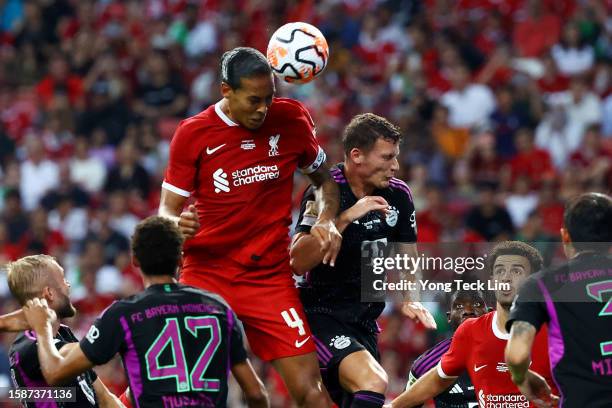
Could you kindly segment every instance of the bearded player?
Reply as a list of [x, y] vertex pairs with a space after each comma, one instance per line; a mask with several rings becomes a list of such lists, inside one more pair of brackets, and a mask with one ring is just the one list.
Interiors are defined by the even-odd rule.
[[[333, 221], [338, 211], [338, 188], [324, 163], [326, 156], [316, 139], [314, 124], [307, 110], [296, 100], [274, 97], [275, 87], [271, 69], [264, 55], [252, 48], [239, 47], [225, 53], [221, 61], [221, 91], [223, 99], [202, 112], [181, 122], [171, 142], [169, 162], [162, 188], [159, 214], [174, 219], [186, 237], [180, 282], [218, 293], [226, 299], [243, 323], [252, 350], [260, 358], [271, 362], [283, 378], [292, 397], [302, 407], [318, 407], [330, 406], [329, 398], [322, 385], [310, 330], [292, 278], [288, 254], [293, 172], [298, 169], [320, 188], [322, 211], [311, 233], [320, 241], [324, 262], [334, 263], [340, 245], [341, 237]], [[183, 211], [188, 199], [193, 196], [195, 203]]]
[[[337, 224], [344, 237], [336, 265], [325, 265], [319, 241], [312, 234], [312, 227], [319, 215], [314, 190], [310, 187], [304, 194], [291, 250], [292, 267], [297, 274], [307, 273], [306, 278], [300, 286], [300, 293], [315, 339], [319, 363], [328, 392], [339, 406], [355, 408], [382, 408], [387, 384], [387, 375], [380, 364], [377, 343], [378, 327], [376, 320], [384, 310], [385, 302], [361, 302], [362, 275], [361, 270], [362, 255], [378, 252], [392, 242], [401, 251], [412, 256], [416, 255], [416, 216], [410, 189], [404, 182], [394, 177], [399, 167], [398, 160], [401, 131], [384, 118], [370, 113], [356, 115], [347, 126], [343, 136], [345, 159], [331, 172], [340, 189], [341, 209]], [[427, 328], [435, 328], [435, 320], [419, 302], [404, 301], [402, 309], [404, 313], [423, 322]]]
[[[492, 407], [501, 406], [511, 408], [532, 406], [513, 383], [510, 377], [504, 357], [504, 350], [509, 337], [506, 327], [512, 302], [519, 289], [531, 273], [541, 269], [543, 261], [541, 256], [537, 250], [525, 243], [516, 241], [507, 241], [496, 245], [488, 257], [493, 281], [497, 282], [499, 289], [495, 291], [497, 311], [488, 313], [478, 318], [470, 319], [461, 324], [453, 336], [449, 350], [442, 357], [439, 364], [430, 370], [390, 404], [391, 408], [402, 408], [419, 406], [429, 399], [438, 395], [452, 385], [462, 373], [467, 371], [474, 386], [479, 407]], [[542, 330], [535, 339], [532, 370], [549, 379], [551, 378], [550, 367], [547, 352], [548, 347], [546, 330]], [[509, 284], [509, 289], [498, 284]]]

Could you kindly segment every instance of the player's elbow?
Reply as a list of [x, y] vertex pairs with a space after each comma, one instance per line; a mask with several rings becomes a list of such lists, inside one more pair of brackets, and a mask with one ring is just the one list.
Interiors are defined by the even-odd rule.
[[306, 267], [305, 263], [300, 260], [299, 257], [295, 257], [292, 253], [290, 259], [290, 266], [294, 274], [301, 276], [305, 274], [308, 270]]
[[65, 382], [65, 379], [60, 376], [58, 372], [45, 370], [44, 372], [43, 370], [43, 375], [47, 384], [50, 386], [54, 386], [61, 385]]
[[509, 367], [519, 367], [524, 365], [528, 363], [530, 357], [529, 353], [526, 349], [522, 350], [522, 349], [518, 347], [514, 347], [509, 343], [505, 351], [505, 361]]

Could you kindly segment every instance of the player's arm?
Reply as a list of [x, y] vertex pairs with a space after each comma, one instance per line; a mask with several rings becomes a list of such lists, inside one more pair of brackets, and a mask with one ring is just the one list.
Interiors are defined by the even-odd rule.
[[195, 206], [190, 205], [186, 211], [183, 210], [194, 186], [198, 164], [198, 158], [201, 153], [199, 149], [193, 145], [193, 129], [183, 122], [177, 127], [170, 144], [168, 164], [162, 185], [158, 215], [168, 218], [176, 222], [186, 239], [196, 234], [199, 228], [199, 224]]
[[0, 332], [17, 332], [30, 329], [30, 327], [25, 317], [22, 309], [0, 316]]
[[55, 313], [49, 308], [45, 299], [34, 298], [26, 303], [23, 309], [26, 317], [30, 325], [35, 331], [37, 335], [37, 348], [41, 371], [46, 381], [50, 385], [56, 385], [64, 383], [90, 369], [94, 366], [83, 353], [80, 347], [76, 344], [73, 346], [66, 345], [62, 349], [68, 347], [62, 356], [53, 343], [53, 333], [52, 322], [55, 321]]
[[523, 383], [527, 371], [531, 361], [531, 351], [537, 331], [535, 327], [528, 322], [522, 321], [514, 321], [511, 328], [510, 334], [510, 338], [506, 346], [505, 353], [505, 358], [514, 383], [519, 384]]
[[267, 408], [270, 406], [267, 392], [263, 383], [254, 370], [249, 360], [247, 359], [239, 363], [235, 364], [231, 367], [232, 373], [236, 379], [245, 395], [247, 402], [249, 408]]
[[335, 224], [339, 209], [339, 202], [340, 198], [338, 186], [329, 173], [330, 168], [325, 162], [314, 171], [307, 174], [312, 183], [317, 189], [317, 201], [319, 201], [321, 210], [317, 220], [310, 230], [310, 234], [319, 241], [323, 255], [322, 262], [326, 264], [329, 263], [333, 266], [341, 246], [342, 237]]
[[437, 366], [433, 367], [404, 392], [393, 401], [391, 407], [408, 407], [419, 406], [429, 399], [438, 395], [454, 383], [459, 375], [465, 371], [469, 351], [472, 345], [471, 341], [473, 337], [471, 327], [471, 323], [468, 321], [460, 325], [454, 334], [448, 351], [444, 353]]
[[200, 226], [195, 206], [191, 204], [186, 211], [183, 211], [184, 206], [188, 198], [163, 187], [162, 186], [158, 215], [162, 216], [171, 220], [176, 223], [183, 234], [186, 238], [190, 238], [196, 234]]
[[[290, 250], [291, 266], [296, 274], [301, 275], [315, 267], [323, 261], [325, 255], [320, 240], [307, 231], [302, 227], [298, 233], [294, 236]], [[347, 226], [354, 221], [359, 219], [371, 211], [383, 211], [389, 206], [384, 198], [377, 196], [367, 196], [362, 198], [354, 205], [340, 214], [335, 222], [339, 232], [343, 233]], [[308, 215], [303, 213], [305, 210], [303, 207], [301, 217], [302, 225], [308, 222]], [[318, 208], [316, 201], [311, 204]], [[334, 266], [334, 260], [332, 260], [329, 265]], [[314, 209], [309, 207], [308, 212]], [[298, 229], [302, 226], [298, 224]]]
[[103, 382], [99, 378], [94, 381], [93, 386], [98, 402], [100, 408], [125, 408], [125, 405], [121, 402], [119, 398], [109, 391]]
[[441, 376], [437, 367], [433, 367], [424, 375], [411, 385], [409, 389], [405, 391], [392, 401], [390, 406], [393, 408], [399, 408], [416, 407], [421, 405], [428, 400], [438, 395], [448, 388], [456, 381], [457, 377]]

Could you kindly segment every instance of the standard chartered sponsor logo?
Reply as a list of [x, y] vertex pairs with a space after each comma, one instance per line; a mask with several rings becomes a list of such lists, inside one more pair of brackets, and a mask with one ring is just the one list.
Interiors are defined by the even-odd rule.
[[529, 408], [529, 401], [527, 401], [526, 397], [520, 394], [486, 394], [480, 389], [478, 396], [479, 404], [480, 408]]
[[231, 179], [228, 179], [228, 174], [221, 168], [217, 169], [213, 174], [213, 184], [215, 188], [215, 193], [226, 192], [230, 192], [230, 183], [235, 187], [246, 185], [267, 180], [277, 179], [281, 175], [277, 165], [267, 166], [261, 165], [233, 171], [231, 174]]
[[215, 188], [215, 193], [224, 192], [230, 192], [229, 183], [227, 179], [227, 174], [222, 168], [218, 168], [213, 174], [213, 184]]
[[232, 172], [232, 184], [237, 187], [243, 185], [251, 184], [257, 182], [279, 178], [280, 173], [277, 165], [268, 166], [262, 165], [255, 166], [239, 170]]

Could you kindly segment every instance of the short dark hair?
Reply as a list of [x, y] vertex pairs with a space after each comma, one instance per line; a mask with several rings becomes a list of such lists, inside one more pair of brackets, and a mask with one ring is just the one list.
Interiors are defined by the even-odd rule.
[[604, 194], [591, 192], [583, 194], [570, 201], [566, 206], [564, 214], [564, 225], [572, 241], [573, 246], [577, 250], [594, 249], [588, 243], [598, 242], [607, 243], [612, 242], [612, 198]]
[[179, 265], [181, 255], [183, 240], [182, 234], [174, 222], [166, 218], [158, 216], [152, 216], [145, 219], [138, 224], [132, 239], [132, 249], [133, 255], [139, 263], [142, 271], [146, 275], [167, 275], [174, 276]]
[[377, 140], [381, 138], [396, 143], [401, 142], [402, 137], [400, 129], [383, 117], [370, 113], [365, 113], [354, 116], [344, 130], [343, 139], [344, 152], [348, 155], [352, 148], [357, 148], [364, 151], [369, 151], [373, 147]]
[[220, 66], [221, 72], [221, 80], [227, 84], [233, 89], [238, 89], [241, 85], [241, 79], [262, 75], [270, 75], [272, 70], [265, 56], [256, 49], [248, 47], [238, 47], [224, 53], [221, 58], [221, 62]]
[[531, 267], [531, 273], [534, 273], [542, 269], [543, 265], [543, 258], [539, 251], [530, 245], [526, 243], [518, 241], [503, 241], [495, 246], [490, 253], [488, 257], [488, 268], [491, 274], [492, 273], [494, 264], [499, 256], [508, 255], [513, 255], [522, 256], [528, 259]]

